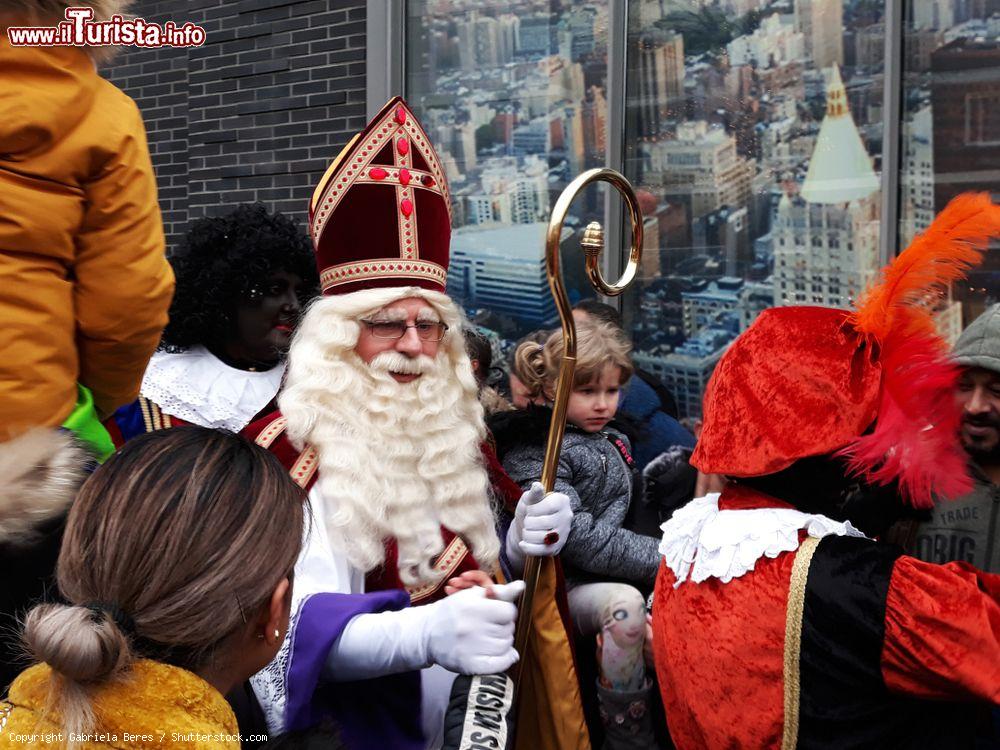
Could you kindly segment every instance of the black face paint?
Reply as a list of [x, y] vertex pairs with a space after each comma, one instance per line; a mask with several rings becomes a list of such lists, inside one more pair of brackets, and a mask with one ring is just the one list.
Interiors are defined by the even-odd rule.
[[249, 289], [244, 299], [237, 303], [228, 339], [216, 354], [228, 364], [241, 369], [267, 369], [277, 364], [288, 351], [292, 335], [302, 312], [304, 287], [303, 280], [296, 274], [286, 271], [277, 271]]

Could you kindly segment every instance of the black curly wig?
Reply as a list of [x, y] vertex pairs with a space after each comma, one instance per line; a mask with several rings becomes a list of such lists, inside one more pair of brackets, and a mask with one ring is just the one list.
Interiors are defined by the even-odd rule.
[[282, 271], [295, 274], [303, 280], [306, 288], [303, 303], [318, 294], [319, 282], [311, 242], [292, 219], [280, 213], [270, 214], [262, 203], [242, 204], [224, 216], [199, 219], [192, 224], [180, 247], [168, 258], [176, 276], [176, 289], [169, 315], [169, 322], [162, 335], [161, 347], [173, 351], [183, 350], [199, 344], [209, 345], [224, 341], [231, 331], [232, 320], [237, 306], [249, 297], [251, 289], [262, 284], [271, 274]]

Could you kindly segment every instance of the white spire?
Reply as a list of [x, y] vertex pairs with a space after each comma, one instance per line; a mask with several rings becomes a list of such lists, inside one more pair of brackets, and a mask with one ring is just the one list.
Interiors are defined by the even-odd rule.
[[845, 88], [838, 67], [835, 63], [831, 69], [827, 90], [827, 107], [801, 192], [802, 198], [813, 203], [840, 204], [866, 197], [879, 189], [879, 181], [872, 167], [872, 160], [866, 150], [848, 107]]

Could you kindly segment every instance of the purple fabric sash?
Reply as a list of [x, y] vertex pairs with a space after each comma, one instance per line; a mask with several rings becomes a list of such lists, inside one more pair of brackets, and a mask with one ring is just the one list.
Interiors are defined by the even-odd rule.
[[370, 750], [389, 748], [396, 750], [422, 750], [426, 745], [421, 726], [420, 674], [415, 671], [362, 681], [335, 683], [321, 681], [321, 675], [329, 651], [350, 620], [360, 614], [402, 609], [409, 605], [409, 596], [406, 591], [392, 590], [360, 594], [323, 593], [314, 595], [303, 602], [293, 636], [287, 678], [286, 731], [306, 729], [330, 719], [336, 723], [344, 743], [351, 750]]

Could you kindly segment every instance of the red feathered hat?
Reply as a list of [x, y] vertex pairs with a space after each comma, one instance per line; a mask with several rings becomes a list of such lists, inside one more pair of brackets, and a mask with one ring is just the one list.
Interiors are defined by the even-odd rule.
[[336, 295], [380, 287], [415, 286], [439, 292], [445, 291], [451, 230], [451, 203], [447, 184], [439, 159], [422, 127], [403, 99], [398, 96], [390, 100], [360, 134], [352, 139], [327, 170], [313, 194], [309, 211], [310, 231], [315, 249], [323, 294]]
[[700, 471], [737, 477], [761, 476], [781, 471], [799, 459], [838, 452], [848, 457], [850, 470], [880, 484], [898, 480], [902, 494], [916, 506], [929, 507], [935, 496], [952, 497], [971, 489], [957, 433], [960, 415], [954, 399], [957, 370], [947, 357], [946, 345], [936, 333], [928, 302], [930, 293], [962, 277], [968, 268], [979, 261], [987, 239], [1000, 235], [1000, 206], [993, 205], [988, 194], [967, 194], [955, 198], [925, 231], [885, 269], [854, 311], [814, 307], [790, 307], [767, 310], [728, 348], [715, 369], [704, 396], [704, 426], [691, 461]]

